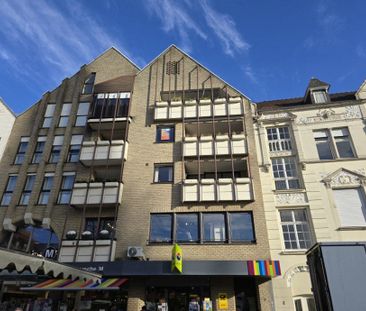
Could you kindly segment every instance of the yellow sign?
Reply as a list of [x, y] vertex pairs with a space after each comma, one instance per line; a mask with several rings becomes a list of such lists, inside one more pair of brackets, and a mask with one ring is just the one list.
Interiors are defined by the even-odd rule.
[[218, 304], [218, 308], [222, 310], [227, 310], [228, 308], [228, 303], [227, 294], [225, 293], [219, 293]]
[[172, 258], [171, 271], [177, 270], [178, 272], [182, 273], [183, 266], [182, 255], [182, 251], [181, 247], [177, 244], [176, 243], [173, 247], [172, 252]]

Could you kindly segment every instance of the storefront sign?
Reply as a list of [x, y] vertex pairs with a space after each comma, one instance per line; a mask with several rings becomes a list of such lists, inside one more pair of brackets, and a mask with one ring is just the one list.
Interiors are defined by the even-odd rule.
[[183, 267], [182, 255], [182, 251], [181, 247], [177, 244], [176, 243], [173, 247], [172, 252], [172, 257], [171, 270], [172, 272], [175, 270], [180, 271], [178, 272], [182, 273]]
[[228, 303], [227, 294], [225, 293], [219, 293], [218, 305], [218, 309], [223, 310], [227, 310], [228, 308]]
[[44, 250], [43, 258], [44, 257], [50, 259], [55, 259], [57, 256], [57, 251], [56, 249], [52, 247], [49, 247]]

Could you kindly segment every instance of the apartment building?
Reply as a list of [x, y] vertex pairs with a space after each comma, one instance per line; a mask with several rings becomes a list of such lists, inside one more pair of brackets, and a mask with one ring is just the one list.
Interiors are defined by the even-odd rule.
[[16, 117], [12, 110], [8, 107], [2, 99], [0, 96], [0, 161], [2, 156], [9, 138], [12, 128], [14, 122]]
[[365, 229], [366, 223], [365, 182], [366, 177], [365, 110], [366, 87], [364, 82], [357, 92], [329, 93], [330, 85], [315, 78], [311, 79], [303, 97], [276, 100], [256, 103], [255, 133], [264, 203], [271, 257], [281, 261], [282, 275], [272, 280], [276, 310], [315, 310], [305, 253], [315, 242], [330, 241], [364, 241], [366, 237]]
[[[244, 95], [177, 48], [171, 46], [144, 68], [140, 69], [114, 48], [107, 51], [90, 63], [81, 67], [79, 72], [63, 81], [55, 90], [45, 93], [40, 101], [16, 119], [10, 139], [15, 143], [7, 146], [0, 166], [1, 222], [1, 246], [11, 252], [25, 252], [42, 255], [79, 268], [98, 273], [111, 280], [105, 286], [115, 290], [82, 295], [80, 287], [76, 308], [107, 300], [111, 303], [98, 307], [108, 309], [117, 304], [122, 309], [137, 311], [144, 305], [150, 310], [196, 310], [198, 305], [206, 309], [241, 310], [271, 310], [273, 306], [270, 279], [282, 274], [279, 262], [271, 260], [262, 196], [250, 100]], [[60, 281], [49, 280], [46, 287], [29, 288], [29, 292], [61, 292]], [[173, 263], [179, 261], [184, 267], [172, 266], [172, 249], [176, 243]], [[64, 301], [70, 298], [69, 294], [63, 294]]]

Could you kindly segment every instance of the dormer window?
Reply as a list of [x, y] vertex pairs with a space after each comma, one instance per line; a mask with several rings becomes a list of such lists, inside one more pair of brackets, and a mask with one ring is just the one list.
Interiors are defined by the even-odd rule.
[[312, 91], [313, 99], [315, 104], [320, 104], [328, 102], [328, 98], [327, 93], [325, 90], [319, 90], [317, 91]]

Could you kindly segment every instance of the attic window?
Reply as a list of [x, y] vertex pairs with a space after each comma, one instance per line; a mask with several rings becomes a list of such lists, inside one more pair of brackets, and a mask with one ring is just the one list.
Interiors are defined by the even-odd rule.
[[92, 94], [93, 92], [93, 90], [95, 78], [96, 73], [92, 73], [85, 79], [82, 91], [83, 96], [85, 94]]
[[315, 104], [319, 104], [328, 102], [328, 99], [327, 94], [325, 90], [320, 90], [322, 91], [313, 91], [312, 93], [314, 101]]
[[166, 74], [169, 75], [175, 75], [180, 74], [180, 63], [176, 61], [168, 61], [166, 65]]

